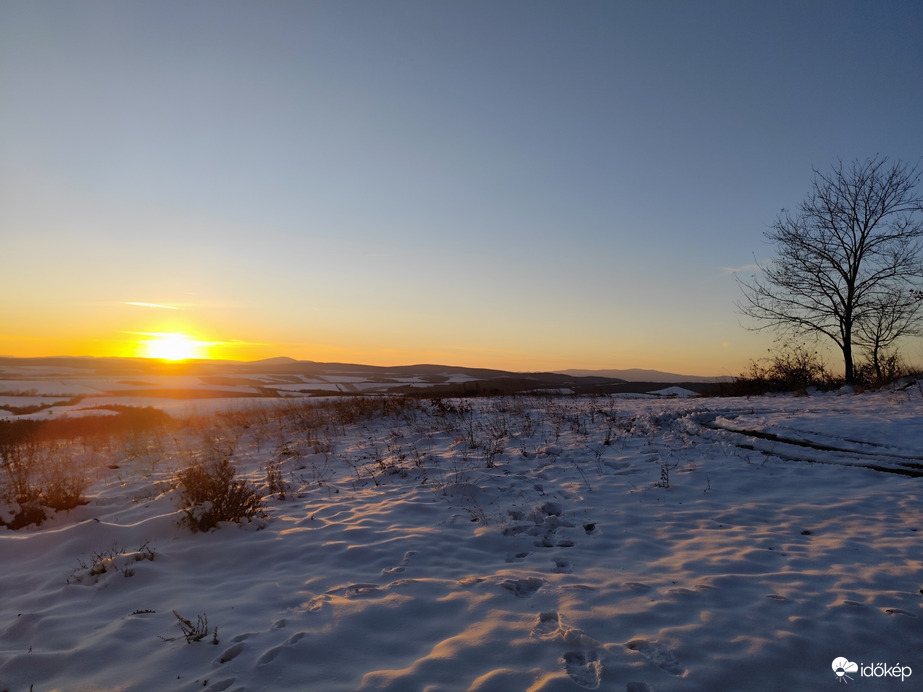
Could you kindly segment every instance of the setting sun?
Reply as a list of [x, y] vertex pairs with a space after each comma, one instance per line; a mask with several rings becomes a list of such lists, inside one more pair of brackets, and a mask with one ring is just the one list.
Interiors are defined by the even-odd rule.
[[171, 333], [149, 333], [150, 339], [139, 343], [139, 354], [143, 357], [175, 361], [189, 359], [209, 358], [207, 350], [210, 343], [196, 340], [188, 335]]

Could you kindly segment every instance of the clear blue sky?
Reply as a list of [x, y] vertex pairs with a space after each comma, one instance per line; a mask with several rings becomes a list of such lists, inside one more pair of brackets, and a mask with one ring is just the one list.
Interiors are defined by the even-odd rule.
[[736, 374], [772, 342], [741, 328], [733, 271], [772, 254], [761, 235], [782, 207], [796, 207], [808, 190], [813, 167], [880, 154], [917, 163], [923, 152], [923, 2], [913, 1], [670, 2], [426, 1], [335, 2], [3, 1], [0, 13], [0, 353], [21, 355], [125, 353], [145, 333], [178, 333], [209, 342], [215, 355], [246, 359], [275, 355], [384, 364], [436, 362], [522, 370], [645, 367], [696, 374]]

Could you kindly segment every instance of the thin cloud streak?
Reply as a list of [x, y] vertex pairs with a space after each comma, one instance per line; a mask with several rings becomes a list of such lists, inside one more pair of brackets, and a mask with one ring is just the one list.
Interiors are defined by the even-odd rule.
[[723, 275], [727, 276], [731, 275], [735, 275], [739, 273], [757, 271], [761, 268], [756, 264], [747, 264], [736, 267], [721, 267]]
[[159, 309], [179, 310], [183, 309], [177, 306], [176, 306], [143, 302], [126, 302], [125, 305], [140, 307], [152, 308]]
[[237, 339], [223, 340], [209, 340], [201, 339], [190, 334], [179, 332], [153, 332], [131, 331], [122, 331], [121, 333], [129, 335], [162, 338], [179, 337], [196, 341], [196, 343], [207, 344], [213, 346], [230, 346], [235, 347], [266, 346], [271, 345], [266, 343], [246, 341]]

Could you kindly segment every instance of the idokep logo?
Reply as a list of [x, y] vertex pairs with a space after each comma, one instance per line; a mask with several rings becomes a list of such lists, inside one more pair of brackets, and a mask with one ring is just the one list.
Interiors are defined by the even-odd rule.
[[848, 673], [859, 673], [859, 677], [884, 678], [894, 678], [903, 681], [912, 675], [912, 669], [908, 666], [903, 666], [899, 664], [891, 665], [886, 663], [858, 664], [843, 657], [836, 657], [832, 663], [832, 668], [839, 682], [847, 683], [855, 679]]
[[849, 673], [857, 673], [859, 668], [856, 663], [848, 661], [848, 659], [841, 657], [833, 659], [832, 667], [839, 682], [846, 682], [855, 679], [846, 674]]

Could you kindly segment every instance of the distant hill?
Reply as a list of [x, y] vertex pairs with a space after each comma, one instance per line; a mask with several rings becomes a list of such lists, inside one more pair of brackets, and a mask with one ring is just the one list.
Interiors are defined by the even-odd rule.
[[[490, 369], [428, 364], [381, 366], [341, 363], [326, 363], [279, 357], [247, 362], [214, 360], [167, 361], [141, 358], [48, 357], [26, 358], [0, 357], [0, 378], [8, 389], [16, 390], [15, 382], [48, 377], [65, 380], [102, 378], [92, 386], [106, 390], [109, 394], [177, 398], [194, 398], [228, 396], [327, 396], [339, 394], [383, 393], [425, 396], [474, 396], [531, 392], [549, 393], [604, 394], [616, 391], [625, 384], [622, 380], [596, 376], [582, 377], [558, 373], [541, 372], [525, 373]], [[200, 378], [199, 383], [164, 384], [160, 382], [145, 382], [145, 377], [176, 376]], [[132, 378], [127, 382], [110, 382], [117, 378]]]
[[605, 369], [601, 370], [573, 369], [558, 371], [562, 374], [578, 377], [592, 376], [619, 379], [631, 382], [661, 382], [668, 383], [691, 382], [712, 383], [716, 382], [733, 381], [732, 377], [710, 377], [676, 374], [653, 370], [633, 368], [634, 369]]
[[278, 357], [274, 357], [258, 360], [244, 362], [248, 365], [254, 366], [267, 365], [280, 365], [293, 364], [298, 362], [297, 360], [286, 356], [282, 356]]
[[[567, 392], [578, 394], [644, 393], [663, 389], [664, 383], [703, 393], [711, 392], [721, 379], [680, 375], [648, 370], [569, 370], [561, 372], [517, 372], [480, 368], [427, 364], [381, 366], [341, 363], [327, 363], [281, 357], [253, 361], [191, 360], [172, 362], [153, 359], [133, 358], [56, 357], [22, 358], [0, 357], [0, 380], [11, 382], [45, 376], [72, 378], [100, 377], [141, 379], [149, 375], [177, 375], [199, 377], [215, 396], [228, 394], [213, 388], [234, 386], [244, 389], [247, 396], [273, 396], [277, 394], [328, 395], [340, 393], [381, 393], [435, 396], [471, 396], [528, 392]], [[201, 396], [201, 386], [197, 385], [186, 397]], [[146, 394], [153, 396], [152, 384]]]

